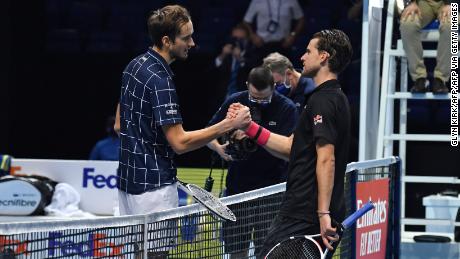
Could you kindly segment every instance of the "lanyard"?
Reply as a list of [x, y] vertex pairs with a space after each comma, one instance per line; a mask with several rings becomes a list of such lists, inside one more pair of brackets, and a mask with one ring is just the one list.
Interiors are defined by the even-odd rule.
[[277, 24], [280, 20], [280, 12], [281, 4], [282, 0], [280, 0], [278, 1], [277, 16], [277, 20], [273, 20], [273, 16], [271, 7], [270, 2], [270, 0], [265, 1], [267, 2], [269, 14], [270, 21], [275, 21]]

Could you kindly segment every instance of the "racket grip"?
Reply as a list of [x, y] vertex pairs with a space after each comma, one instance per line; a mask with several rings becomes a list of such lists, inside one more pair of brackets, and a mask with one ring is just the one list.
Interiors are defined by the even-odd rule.
[[371, 210], [374, 209], [374, 204], [370, 201], [363, 206], [363, 207], [356, 211], [351, 215], [344, 220], [342, 224], [345, 229], [346, 229], [353, 225], [357, 220], [358, 219], [366, 213]]
[[336, 232], [338, 235], [342, 235], [343, 231], [343, 227], [342, 224], [338, 223], [335, 219], [331, 218], [331, 226], [334, 228], [336, 228]]

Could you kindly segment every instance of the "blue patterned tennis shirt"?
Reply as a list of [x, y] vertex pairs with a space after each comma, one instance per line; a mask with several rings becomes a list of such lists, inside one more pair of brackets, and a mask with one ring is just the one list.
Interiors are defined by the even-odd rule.
[[117, 187], [121, 190], [131, 194], [140, 194], [157, 188], [161, 186], [175, 183], [177, 170], [173, 161], [174, 153], [166, 138], [162, 129], [162, 125], [175, 124], [182, 124], [182, 119], [179, 109], [178, 98], [172, 78], [173, 74], [167, 62], [155, 50], [149, 49], [148, 51], [132, 60], [123, 71], [120, 101], [120, 152]]

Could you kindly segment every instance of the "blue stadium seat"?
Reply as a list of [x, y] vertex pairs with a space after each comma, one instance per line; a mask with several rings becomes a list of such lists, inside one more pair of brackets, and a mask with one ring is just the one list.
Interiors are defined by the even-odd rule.
[[100, 8], [98, 5], [92, 4], [85, 2], [73, 2], [69, 10], [69, 12], [66, 27], [69, 28], [75, 28], [81, 32], [85, 33], [94, 30], [101, 30], [103, 23], [103, 16]]
[[309, 38], [315, 33], [321, 30], [326, 29], [331, 29], [332, 24], [332, 20], [333, 14], [331, 10], [327, 8], [311, 7], [309, 7], [304, 10], [305, 18], [305, 33], [307, 37], [308, 38]]
[[51, 30], [53, 29], [66, 28], [67, 28], [67, 24], [66, 23], [67, 21], [70, 8], [73, 2], [72, 1], [52, 0], [47, 0], [45, 4], [45, 8], [47, 28]]
[[147, 51], [148, 47], [150, 47], [151, 43], [151, 41], [147, 33], [139, 33], [141, 34], [134, 35], [130, 35], [130, 36], [126, 41], [126, 50], [132, 51], [135, 53], [141, 53]]
[[108, 30], [113, 31], [121, 31], [131, 33], [145, 32], [147, 30], [146, 21], [148, 11], [137, 5], [132, 3], [116, 3], [111, 6], [108, 22]]
[[46, 48], [48, 51], [65, 52], [76, 52], [81, 50], [81, 41], [80, 36], [78, 31], [74, 29], [55, 29], [50, 31], [47, 35], [47, 44]]
[[122, 50], [123, 42], [123, 36], [121, 32], [99, 32], [95, 31], [90, 34], [89, 40], [87, 48], [87, 51], [92, 52], [119, 52]]

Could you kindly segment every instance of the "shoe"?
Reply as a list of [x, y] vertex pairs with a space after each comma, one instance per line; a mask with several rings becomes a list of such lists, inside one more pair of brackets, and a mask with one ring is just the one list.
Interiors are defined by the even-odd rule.
[[416, 79], [414, 84], [412, 88], [409, 90], [413, 93], [425, 93], [427, 91], [427, 87], [429, 83], [427, 79], [425, 78], [420, 78]]
[[436, 94], [445, 94], [449, 93], [449, 90], [443, 81], [439, 78], [435, 78], [433, 81], [432, 88], [433, 93]]

